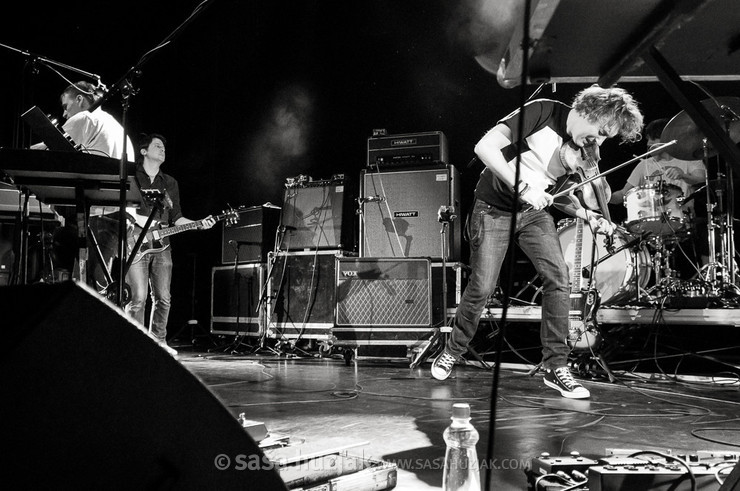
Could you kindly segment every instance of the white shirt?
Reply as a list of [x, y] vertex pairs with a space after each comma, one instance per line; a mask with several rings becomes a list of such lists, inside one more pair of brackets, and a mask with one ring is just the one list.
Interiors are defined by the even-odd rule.
[[[102, 108], [98, 108], [93, 111], [82, 111], [70, 117], [63, 125], [63, 129], [72, 139], [76, 143], [82, 146], [84, 152], [116, 159], [120, 159], [123, 153], [123, 127], [112, 115], [102, 110]], [[135, 161], [135, 156], [131, 140], [127, 137], [127, 157], [129, 161]]]

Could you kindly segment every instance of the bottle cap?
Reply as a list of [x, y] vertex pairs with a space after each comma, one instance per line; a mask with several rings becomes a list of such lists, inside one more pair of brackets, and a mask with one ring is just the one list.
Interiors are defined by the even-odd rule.
[[455, 403], [453, 405], [452, 418], [470, 418], [470, 408], [468, 403]]

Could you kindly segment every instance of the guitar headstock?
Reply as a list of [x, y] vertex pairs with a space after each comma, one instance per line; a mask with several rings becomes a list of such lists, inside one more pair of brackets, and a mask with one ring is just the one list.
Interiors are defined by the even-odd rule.
[[231, 206], [228, 210], [224, 210], [222, 215], [225, 222], [225, 227], [230, 227], [236, 224], [241, 220], [239, 214], [244, 211], [245, 207], [241, 206], [237, 209], [232, 208]]

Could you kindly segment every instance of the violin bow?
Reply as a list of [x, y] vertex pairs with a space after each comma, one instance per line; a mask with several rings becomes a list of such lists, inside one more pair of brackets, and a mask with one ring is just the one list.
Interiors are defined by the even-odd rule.
[[635, 162], [645, 157], [658, 152], [678, 142], [674, 139], [669, 142], [660, 145], [646, 152], [627, 161], [587, 179], [584, 180], [567, 189], [552, 195], [553, 199], [570, 193], [574, 190], [615, 171], [625, 166]]

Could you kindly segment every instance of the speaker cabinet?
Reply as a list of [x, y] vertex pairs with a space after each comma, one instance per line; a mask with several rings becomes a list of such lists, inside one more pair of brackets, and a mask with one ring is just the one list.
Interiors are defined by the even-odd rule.
[[441, 206], [453, 206], [458, 217], [448, 225], [445, 236], [445, 260], [456, 261], [460, 259], [461, 237], [460, 194], [459, 173], [452, 165], [391, 172], [362, 172], [360, 199], [364, 200], [360, 234], [360, 257], [427, 257], [437, 260], [442, 260], [442, 242], [440, 236], [442, 225], [438, 220], [438, 212]]
[[243, 335], [255, 337], [260, 336], [260, 314], [257, 310], [264, 283], [265, 265], [261, 263], [239, 264], [236, 269], [232, 266], [213, 267], [212, 271], [211, 292], [211, 330], [212, 334]]
[[353, 240], [354, 236], [353, 231], [354, 213], [352, 207], [353, 198], [345, 178], [343, 178], [330, 181], [314, 181], [297, 184], [286, 187], [281, 218], [281, 224], [285, 229], [280, 246], [282, 251], [297, 251], [313, 249], [331, 249], [352, 250], [354, 246]]
[[266, 465], [240, 469], [238, 455], [252, 462], [270, 464], [264, 454], [231, 413], [202, 383], [125, 315], [82, 284], [67, 282], [0, 288], [0, 309], [3, 313], [5, 352], [0, 364], [4, 378], [2, 390], [4, 402], [0, 407], [0, 438], [8, 450], [0, 465], [3, 478], [29, 489], [219, 489], [287, 489], [274, 467]]
[[336, 289], [337, 293], [336, 326], [408, 326], [431, 327], [431, 261], [427, 259], [359, 258], [342, 258], [338, 260]]
[[334, 287], [336, 260], [344, 255], [344, 251], [330, 250], [316, 251], [280, 252], [274, 258], [274, 264], [269, 282], [269, 289], [271, 296], [271, 320], [268, 330], [269, 337], [295, 339], [301, 338], [326, 340], [330, 337], [334, 319], [335, 293]]
[[275, 239], [280, 218], [280, 209], [266, 206], [257, 206], [248, 208], [239, 214], [239, 223], [229, 227], [222, 221], [222, 248], [221, 263], [226, 264], [234, 262], [238, 250], [238, 263], [253, 262], [266, 262], [268, 253], [274, 249]]

